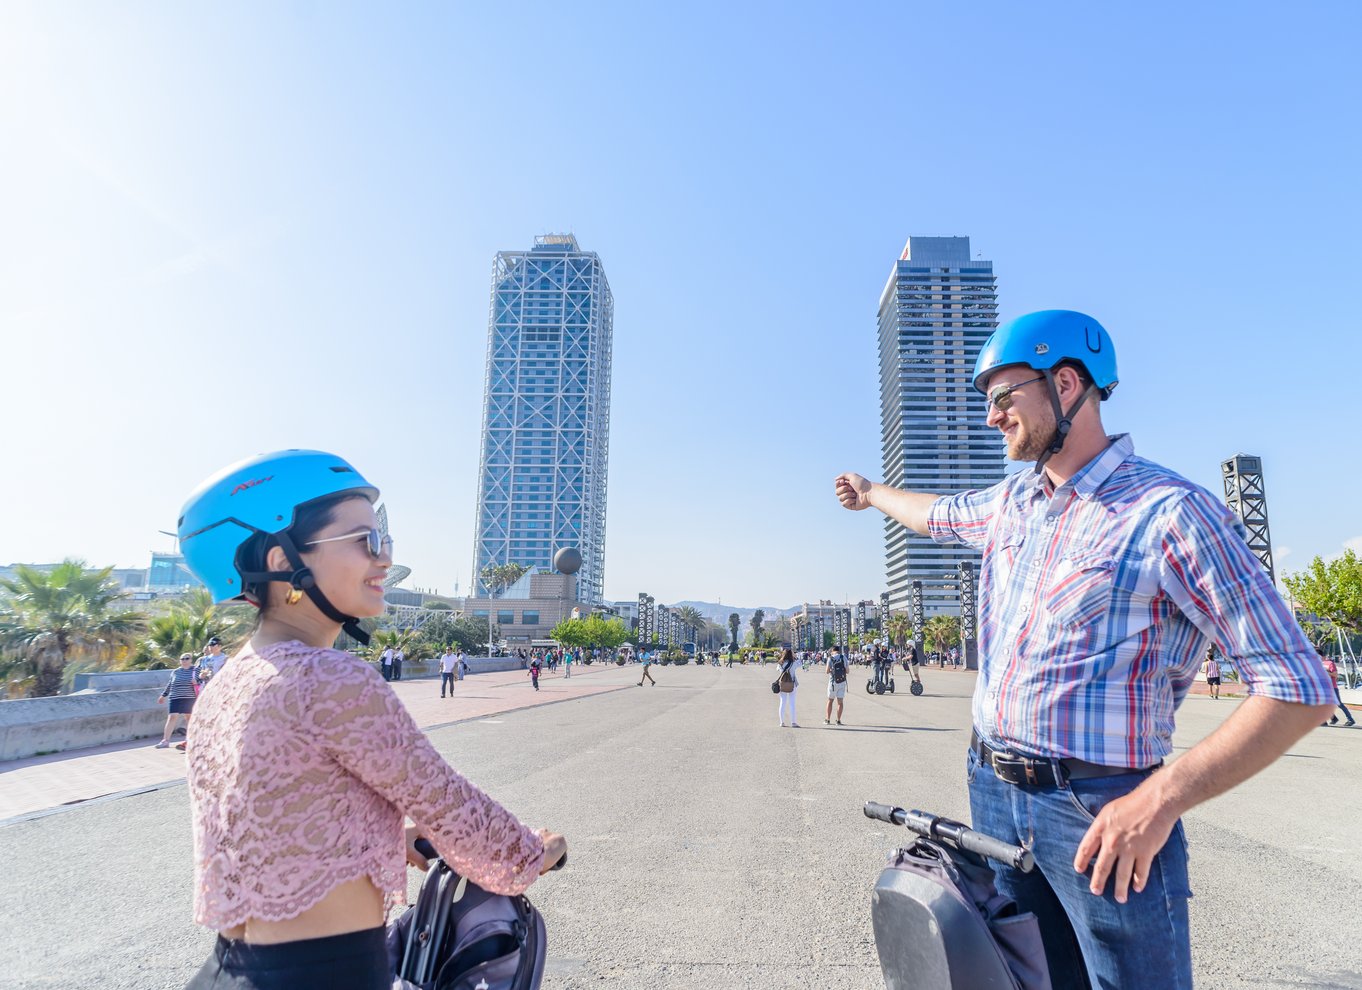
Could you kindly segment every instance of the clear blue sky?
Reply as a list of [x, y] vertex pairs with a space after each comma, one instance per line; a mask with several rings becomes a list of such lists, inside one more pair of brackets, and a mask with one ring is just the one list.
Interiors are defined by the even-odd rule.
[[82, 556], [94, 563], [143, 567], [195, 483], [230, 460], [284, 445], [340, 451], [383, 488], [410, 583], [449, 592], [470, 577], [490, 268], [495, 251], [529, 247], [535, 234], [569, 230], [602, 257], [617, 301], [605, 591], [609, 597], [703, 598], [750, 606], [879, 594], [884, 580], [880, 521], [836, 506], [830, 480], [842, 469], [880, 476], [875, 306], [908, 234], [963, 234], [996, 269], [1002, 318], [1045, 307], [1082, 308], [1102, 320], [1117, 340], [1123, 385], [1103, 411], [1112, 431], [1132, 431], [1139, 451], [1216, 490], [1221, 459], [1241, 450], [1263, 456], [1279, 570], [1362, 543], [1355, 367], [1361, 354], [1358, 311], [1360, 5], [898, 3], [747, 4], [5, 3], [0, 11], [0, 308], [7, 406], [0, 563]]

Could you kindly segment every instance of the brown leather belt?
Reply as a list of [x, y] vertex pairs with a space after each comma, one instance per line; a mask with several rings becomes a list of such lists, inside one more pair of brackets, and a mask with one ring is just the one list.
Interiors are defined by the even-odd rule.
[[1074, 758], [1054, 758], [1034, 757], [1004, 750], [995, 750], [983, 741], [975, 729], [971, 731], [970, 748], [981, 762], [991, 767], [995, 775], [1008, 784], [1042, 787], [1065, 787], [1069, 780], [1091, 779], [1140, 773], [1162, 766], [1162, 762], [1143, 769], [1098, 765]]

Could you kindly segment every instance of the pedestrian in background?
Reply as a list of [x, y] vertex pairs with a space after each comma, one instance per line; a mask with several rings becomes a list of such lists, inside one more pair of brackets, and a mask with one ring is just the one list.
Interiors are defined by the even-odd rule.
[[529, 674], [535, 691], [540, 691], [539, 681], [541, 670], [541, 663], [540, 658], [536, 657], [529, 662]]
[[[1342, 701], [1337, 682], [1337, 667], [1333, 660], [1321, 653], [1320, 658], [1325, 670], [1333, 685], [1333, 689], [1336, 702], [1346, 719], [1345, 727], [1351, 727], [1355, 725], [1355, 719], [1346, 705]], [[1338, 716], [1334, 713], [1326, 724], [1335, 726], [1338, 722]]]
[[385, 681], [392, 681], [392, 667], [394, 652], [390, 646], [384, 650], [381, 655], [381, 667], [382, 675]]
[[566, 679], [571, 677], [571, 668], [574, 658], [572, 651], [566, 651], [563, 659], [564, 671], [564, 677]]
[[800, 727], [796, 720], [795, 698], [798, 685], [793, 652], [787, 647], [781, 657], [778, 678], [779, 691], [778, 695], [779, 703], [778, 711], [780, 728], [786, 726], [786, 714], [788, 710], [789, 727]]
[[1202, 668], [1202, 672], [1211, 698], [1216, 699], [1220, 698], [1221, 678], [1221, 673], [1214, 645], [1207, 647]]
[[399, 647], [393, 652], [392, 659], [392, 679], [399, 682], [402, 678], [402, 668], [405, 657], [404, 651]]
[[652, 663], [652, 654], [645, 650], [641, 655], [642, 671], [641, 678], [637, 685], [642, 687], [644, 678], [655, 686], [656, 683], [650, 672], [650, 667]]
[[827, 660], [826, 669], [829, 679], [827, 708], [825, 718], [825, 725], [829, 724], [832, 714], [834, 699], [836, 703], [836, 725], [841, 726], [848, 678], [847, 660], [839, 650], [834, 650]]
[[154, 747], [160, 749], [167, 748], [174, 730], [182, 717], [186, 733], [186, 742], [178, 743], [176, 748], [181, 751], [185, 751], [188, 737], [188, 728], [198, 691], [193, 663], [195, 658], [192, 653], [185, 652], [179, 657], [179, 668], [172, 672], [171, 678], [157, 701], [158, 705], [169, 700], [169, 710], [163, 733], [163, 739]]
[[445, 697], [446, 684], [449, 691], [449, 697], [453, 697], [455, 685], [457, 659], [452, 649], [447, 649], [440, 660], [441, 678], [441, 698]]
[[210, 638], [204, 649], [203, 655], [199, 657], [196, 663], [198, 681], [206, 683], [219, 672], [227, 658], [222, 649], [220, 640], [217, 636]]

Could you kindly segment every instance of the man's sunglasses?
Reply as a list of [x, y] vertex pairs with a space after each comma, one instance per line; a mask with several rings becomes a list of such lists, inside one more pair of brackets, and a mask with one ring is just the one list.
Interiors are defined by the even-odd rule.
[[303, 545], [311, 547], [322, 543], [339, 542], [355, 539], [365, 539], [370, 556], [377, 559], [386, 555], [391, 557], [393, 550], [393, 539], [376, 528], [372, 528], [366, 531], [358, 531], [340, 536], [310, 541]]
[[1013, 405], [1012, 395], [1018, 389], [1026, 385], [1044, 380], [1044, 375], [1016, 384], [998, 386], [990, 391], [987, 396], [987, 406], [995, 407], [1001, 412], [1007, 412]]

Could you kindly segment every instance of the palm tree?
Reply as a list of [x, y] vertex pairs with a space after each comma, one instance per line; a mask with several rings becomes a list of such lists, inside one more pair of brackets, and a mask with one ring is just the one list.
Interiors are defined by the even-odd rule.
[[111, 576], [112, 568], [88, 571], [83, 561], [68, 558], [48, 573], [20, 565], [13, 579], [0, 580], [3, 596], [0, 606], [0, 647], [14, 658], [10, 667], [26, 667], [33, 680], [28, 694], [32, 697], [54, 696], [61, 690], [68, 664], [76, 659], [107, 663], [118, 646], [128, 643], [141, 629], [145, 618], [141, 613], [117, 607], [125, 595]]
[[740, 615], [736, 612], [729, 615], [728, 620], [728, 625], [731, 636], [730, 641], [735, 647], [738, 642], [738, 634], [740, 626]]
[[912, 635], [912, 626], [911, 619], [905, 614], [900, 613], [890, 615], [885, 624], [887, 635], [891, 644], [897, 646], [903, 646]]
[[217, 606], [207, 590], [200, 588], [192, 591], [181, 600], [171, 605], [168, 614], [151, 618], [147, 624], [147, 633], [123, 666], [138, 668], [170, 665], [184, 652], [197, 652], [204, 648], [210, 638], [216, 637], [223, 641], [224, 649], [230, 653], [239, 641], [248, 635], [255, 611], [248, 605]]
[[676, 611], [683, 628], [690, 630], [693, 634], [692, 639], [698, 643], [701, 633], [705, 627], [705, 618], [697, 609], [691, 606], [681, 606]]
[[758, 644], [761, 634], [764, 617], [764, 609], [757, 608], [749, 620], [749, 624], [752, 632], [752, 638], [754, 645]]
[[374, 660], [379, 659], [384, 651], [390, 647], [395, 650], [400, 650], [405, 654], [416, 644], [419, 636], [419, 631], [412, 629], [383, 629], [372, 632], [369, 646], [361, 652], [366, 655], [368, 659]]
[[927, 642], [935, 647], [936, 652], [941, 653], [949, 646], [959, 642], [960, 636], [960, 620], [958, 616], [949, 614], [939, 614], [933, 616], [925, 622], [924, 633]]

